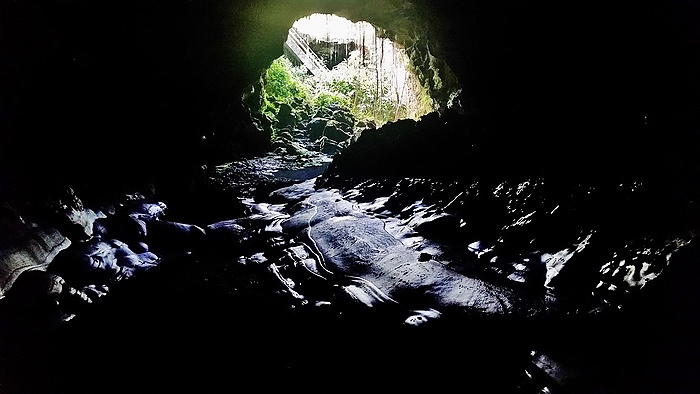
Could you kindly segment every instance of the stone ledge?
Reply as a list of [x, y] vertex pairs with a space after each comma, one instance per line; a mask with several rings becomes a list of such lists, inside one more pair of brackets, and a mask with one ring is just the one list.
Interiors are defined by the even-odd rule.
[[19, 275], [24, 271], [36, 269], [41, 270], [45, 270], [49, 264], [58, 253], [70, 245], [71, 241], [57, 230], [51, 227], [32, 227], [24, 237], [17, 240], [11, 245], [4, 245], [0, 247], [0, 298], [5, 295]]

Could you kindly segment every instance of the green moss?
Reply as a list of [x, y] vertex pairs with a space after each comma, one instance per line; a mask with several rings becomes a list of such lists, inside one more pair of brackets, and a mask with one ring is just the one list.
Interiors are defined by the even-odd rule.
[[307, 100], [307, 94], [300, 77], [289, 60], [283, 56], [274, 60], [263, 75], [260, 112], [265, 115], [275, 117], [279, 110], [280, 104], [284, 103], [293, 106], [295, 102]]

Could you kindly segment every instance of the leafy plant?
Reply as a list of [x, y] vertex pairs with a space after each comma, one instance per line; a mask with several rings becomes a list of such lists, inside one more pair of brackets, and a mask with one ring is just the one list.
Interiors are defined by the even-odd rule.
[[372, 69], [366, 66], [361, 54], [357, 50], [328, 72], [318, 76], [309, 75], [303, 66], [296, 67], [284, 55], [274, 60], [261, 78], [260, 101], [260, 114], [272, 119], [276, 118], [281, 104], [285, 103], [294, 108], [307, 107], [313, 111], [333, 105], [337, 105], [347, 108], [356, 120], [371, 121], [379, 126], [389, 122], [408, 117], [416, 118], [433, 110], [431, 99], [425, 88], [418, 83], [417, 79], [403, 82], [402, 92], [406, 91], [410, 97], [403, 99], [391, 80], [391, 70]]
[[260, 112], [266, 115], [274, 117], [277, 115], [281, 103], [292, 105], [297, 101], [305, 101], [307, 94], [299, 75], [300, 71], [295, 70], [291, 62], [286, 57], [282, 56], [274, 60], [264, 74], [261, 95], [261, 105]]
[[333, 104], [348, 108], [350, 107], [350, 100], [348, 96], [330, 91], [320, 91], [314, 98], [312, 105], [315, 109], [327, 107]]

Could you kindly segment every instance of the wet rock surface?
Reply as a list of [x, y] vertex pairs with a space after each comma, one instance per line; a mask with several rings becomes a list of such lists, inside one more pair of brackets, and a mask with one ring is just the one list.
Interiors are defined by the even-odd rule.
[[[3, 300], [3, 317], [16, 329], [4, 332], [3, 374], [8, 392], [70, 392], [96, 387], [107, 392], [246, 387], [282, 389], [296, 385], [319, 391], [347, 380], [394, 389], [448, 389], [455, 384], [478, 391], [525, 393], [572, 393], [608, 390], [640, 392], [645, 384], [653, 388], [683, 386], [660, 375], [658, 366], [637, 343], [651, 342], [671, 358], [685, 336], [667, 338], [650, 316], [676, 316], [664, 307], [670, 300], [662, 297], [667, 269], [676, 284], [688, 279], [674, 274], [673, 260], [691, 247], [692, 234], [682, 231], [637, 237], [628, 231], [620, 238], [597, 220], [598, 198], [632, 204], [643, 192], [643, 184], [623, 184], [604, 191], [579, 186], [565, 191], [541, 178], [519, 183], [444, 182], [415, 178], [353, 181], [330, 174], [318, 176], [306, 170], [331, 161], [320, 156], [308, 161], [272, 154], [219, 167], [202, 175], [220, 194], [209, 192], [192, 201], [178, 200], [174, 208], [158, 200], [158, 195], [130, 197], [94, 221], [90, 239], [78, 241], [57, 255], [55, 261], [97, 254], [114, 266], [153, 265], [137, 274], [104, 282], [81, 283], [65, 274], [64, 290], [56, 290], [52, 280], [22, 280], [14, 295]], [[159, 368], [135, 368], [132, 374], [111, 373], [107, 379], [100, 370], [122, 371], [124, 359]], [[19, 318], [17, 305], [47, 305], [40, 316]], [[229, 195], [232, 208], [210, 211], [202, 201], [216, 200]], [[617, 364], [629, 365], [630, 370], [614, 373]]]
[[[280, 389], [296, 385], [322, 390], [344, 381], [369, 382], [394, 389], [466, 387], [478, 391], [523, 393], [641, 392], [646, 388], [684, 388], [680, 371], [667, 376], [658, 353], [678, 367], [680, 355], [693, 364], [691, 332], [680, 328], [666, 329], [676, 318], [694, 322], [674, 298], [676, 284], [692, 299], [691, 279], [677, 270], [695, 256], [696, 210], [692, 193], [684, 194], [672, 178], [617, 173], [601, 178], [569, 177], [555, 171], [529, 176], [516, 170], [506, 177], [498, 166], [475, 166], [497, 148], [479, 128], [479, 119], [467, 122], [451, 111], [357, 132], [343, 149], [328, 155], [317, 142], [341, 130], [333, 119], [290, 122], [290, 127], [267, 154], [218, 165], [204, 165], [200, 172], [164, 189], [123, 192], [118, 199], [101, 200], [88, 189], [62, 189], [39, 204], [51, 232], [7, 207], [5, 220], [25, 229], [9, 242], [32, 238], [32, 226], [54, 236], [57, 248], [43, 247], [39, 264], [13, 278], [0, 305], [3, 382], [9, 392], [72, 392], [100, 386], [102, 391], [160, 391], [184, 387], [206, 389], [220, 386]], [[131, 375], [123, 373], [123, 359], [162, 369], [140, 368]], [[101, 370], [115, 370], [107, 388]], [[89, 363], [89, 371], [75, 367]]]
[[[394, 300], [384, 282], [353, 274], [353, 270], [328, 269], [318, 254], [318, 248], [292, 228], [309, 213], [284, 206], [313, 196], [334, 205], [339, 196], [318, 194], [309, 180], [283, 188], [267, 202], [241, 196], [244, 215], [203, 224], [186, 223], [153, 196], [108, 209], [92, 228], [92, 238], [79, 237], [50, 263], [48, 271], [31, 270], [2, 302], [3, 332], [2, 378], [6, 392], [70, 392], [98, 387], [104, 392], [130, 390], [138, 392], [187, 387], [194, 389], [228, 387], [282, 388], [298, 384], [320, 390], [347, 379], [377, 383], [389, 387], [448, 387], [451, 380], [428, 377], [433, 373], [468, 369], [476, 387], [486, 383], [500, 389], [515, 388], [526, 351], [519, 346], [488, 348], [446, 337], [434, 327], [442, 325], [458, 336], [460, 331], [442, 322], [442, 314], [427, 303], [412, 305]], [[79, 263], [98, 263], [104, 275], [86, 275], [54, 268]], [[451, 367], [441, 364], [449, 345], [450, 353], [465, 345], [470, 358]], [[380, 238], [369, 236], [365, 243], [369, 248], [398, 243], [385, 231]], [[343, 218], [341, 209], [331, 204], [318, 224]], [[423, 381], [413, 382], [391, 376], [413, 372], [427, 375]], [[486, 320], [471, 329], [485, 337], [493, 335]], [[331, 234], [313, 234], [327, 255]], [[66, 277], [60, 290], [50, 285], [57, 272]], [[125, 359], [140, 365], [129, 375], [123, 372]], [[344, 252], [364, 258], [368, 257], [364, 248]], [[179, 240], [166, 246], [161, 241], [164, 233]], [[378, 224], [377, 220], [357, 212], [353, 215]], [[29, 276], [46, 276], [47, 280], [28, 281]], [[48, 307], [24, 309], [28, 304]], [[275, 201], [284, 195], [286, 202]]]
[[[700, 392], [698, 248], [693, 234], [698, 225], [698, 66], [697, 5], [686, 1], [605, 2], [584, 7], [572, 2], [410, 1], [340, 2], [211, 1], [123, 2], [43, 1], [2, 2], [2, 127], [0, 193], [20, 193], [2, 208], [1, 257], [10, 269], [3, 269], [0, 311], [0, 392], [9, 393], [248, 391], [267, 389], [433, 391], [619, 393]], [[465, 119], [447, 110], [416, 121], [402, 121], [340, 141], [345, 120], [325, 114], [283, 112], [278, 122], [254, 119], [239, 97], [281, 51], [282, 39], [296, 18], [312, 11], [341, 12], [350, 19], [374, 22], [407, 46], [422, 81], [430, 84], [434, 99], [461, 104]], [[102, 256], [116, 264], [138, 264], [146, 251], [162, 259], [156, 266], [106, 287], [93, 284], [83, 287], [43, 270], [68, 248], [80, 256]], [[500, 306], [487, 313], [446, 303], [449, 279], [491, 285]], [[168, 213], [154, 221], [102, 220], [117, 214], [117, 206], [98, 197], [118, 195], [121, 201], [166, 202]], [[383, 280], [398, 272], [372, 265], [388, 253], [412, 260], [400, 274], [413, 278], [404, 288]], [[303, 165], [309, 151], [336, 154], [311, 193], [297, 183], [320, 174], [322, 165]], [[307, 117], [342, 123], [312, 141], [302, 128]], [[457, 82], [443, 73], [443, 58], [464, 89], [459, 97], [445, 96]], [[441, 282], [420, 278], [418, 267], [431, 267]], [[329, 238], [362, 234], [369, 241], [352, 243]], [[323, 219], [313, 216], [310, 203], [323, 207]], [[269, 193], [285, 186], [285, 200]], [[273, 124], [280, 133], [270, 142]], [[157, 180], [154, 191], [143, 184]]]

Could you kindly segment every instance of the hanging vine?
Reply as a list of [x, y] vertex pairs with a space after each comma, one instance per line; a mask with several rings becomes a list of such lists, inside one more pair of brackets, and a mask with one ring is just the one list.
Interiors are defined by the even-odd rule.
[[[269, 116], [275, 115], [281, 103], [303, 105], [313, 110], [335, 104], [347, 108], [358, 121], [370, 121], [378, 126], [404, 118], [416, 119], [436, 109], [426, 88], [415, 74], [406, 51], [403, 47], [382, 36], [376, 28], [367, 22], [358, 22], [346, 29], [346, 37], [338, 37], [339, 33], [333, 30], [340, 24], [334, 15], [322, 15], [316, 34], [301, 32], [308, 45], [305, 53], [314, 52], [331, 69], [319, 73], [317, 68], [313, 74], [305, 70], [302, 60], [296, 59], [293, 52], [285, 52], [285, 56], [273, 62], [262, 78], [261, 101], [261, 111]], [[296, 31], [303, 31], [295, 24]]]

